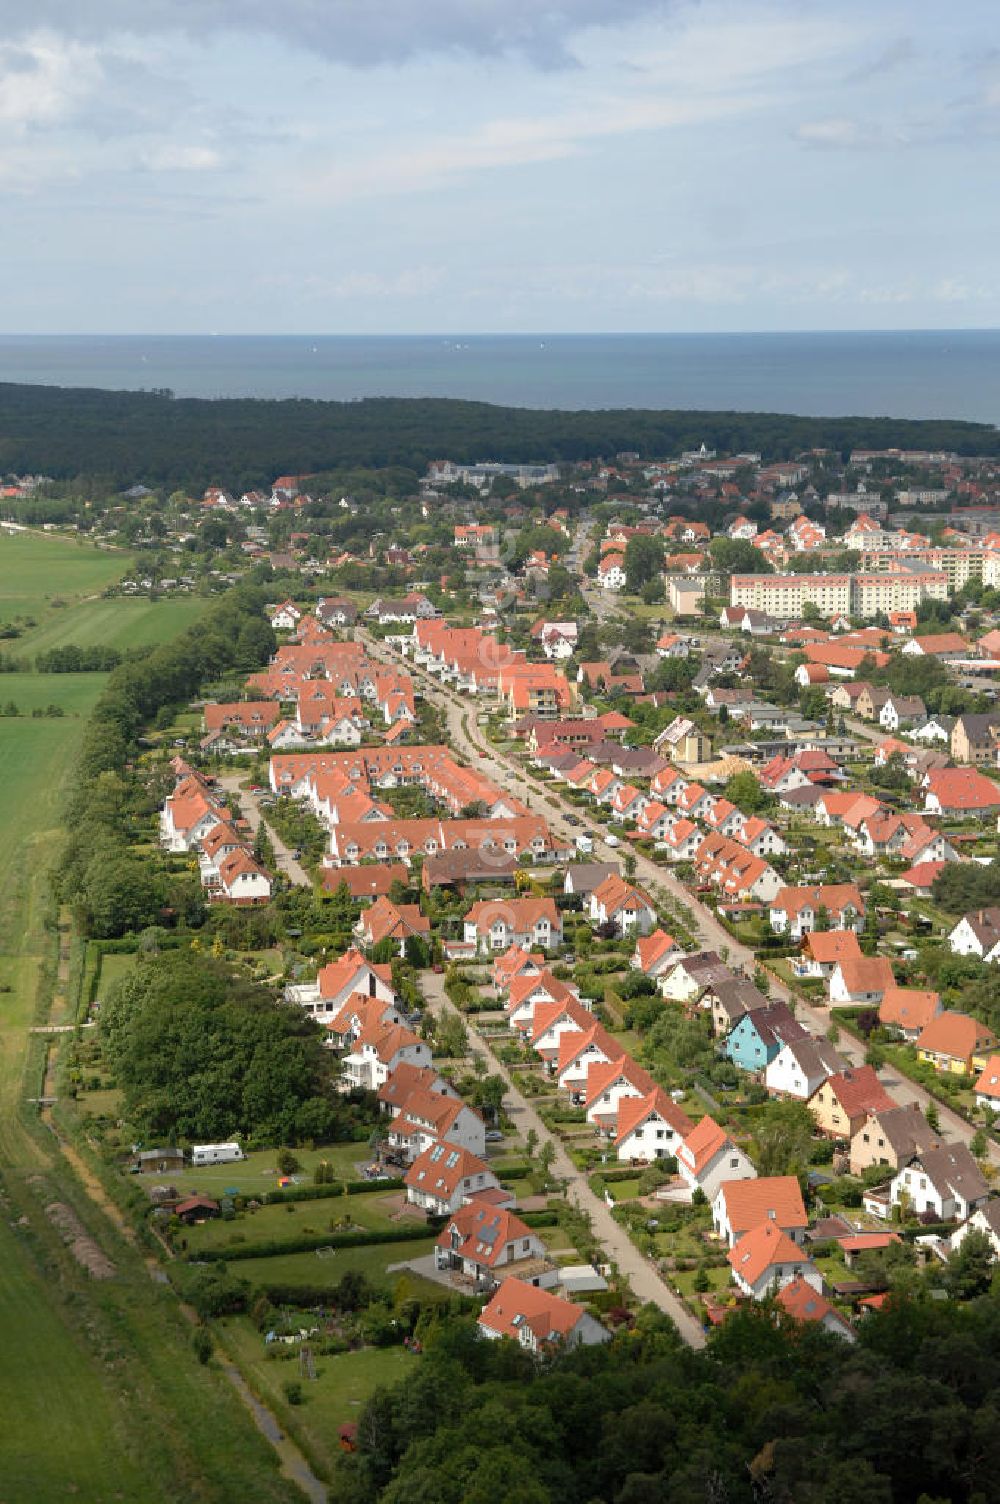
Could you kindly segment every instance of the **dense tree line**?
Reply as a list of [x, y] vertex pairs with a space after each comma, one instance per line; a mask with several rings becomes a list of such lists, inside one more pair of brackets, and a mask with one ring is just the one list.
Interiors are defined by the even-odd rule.
[[173, 1141], [243, 1137], [274, 1143], [333, 1138], [349, 1121], [346, 1099], [336, 1091], [337, 1059], [325, 1049], [320, 1028], [300, 1007], [277, 1002], [272, 993], [214, 958], [187, 949], [141, 958], [136, 970], [113, 985], [102, 1002], [101, 1035], [104, 1054], [124, 1094], [125, 1113], [144, 1134]]
[[817, 1328], [780, 1321], [765, 1307], [732, 1315], [701, 1354], [683, 1348], [668, 1320], [648, 1307], [609, 1345], [536, 1361], [514, 1344], [476, 1341], [472, 1319], [444, 1319], [423, 1333], [425, 1356], [397, 1388], [377, 1390], [359, 1416], [357, 1454], [342, 1459], [335, 1492], [342, 1504], [677, 1504], [992, 1504], [1000, 1498], [1000, 1300], [993, 1294], [964, 1307], [896, 1297], [883, 1314], [870, 1318], [853, 1347]]
[[948, 913], [959, 914], [1000, 904], [1000, 862], [995, 860], [985, 865], [972, 862], [947, 863], [935, 879], [932, 888], [933, 900]]
[[68, 644], [37, 655], [35, 662], [36, 672], [45, 673], [110, 672], [122, 662], [123, 655], [119, 650], [108, 646], [97, 646], [83, 647], [73, 644]]
[[444, 399], [364, 399], [357, 402], [174, 399], [168, 394], [1, 384], [0, 389], [0, 471], [41, 472], [59, 478], [86, 475], [116, 488], [141, 481], [149, 485], [200, 488], [213, 482], [239, 488], [266, 485], [278, 474], [337, 470], [346, 467], [405, 466], [422, 472], [430, 459], [446, 456], [467, 462], [484, 458], [569, 462], [634, 450], [645, 457], [675, 454], [703, 443], [727, 453], [755, 449], [771, 460], [821, 446], [846, 455], [854, 447], [947, 449], [973, 455], [996, 452], [996, 434], [989, 425], [955, 421], [912, 421], [852, 417], [817, 419], [790, 415], [666, 410], [542, 411]]

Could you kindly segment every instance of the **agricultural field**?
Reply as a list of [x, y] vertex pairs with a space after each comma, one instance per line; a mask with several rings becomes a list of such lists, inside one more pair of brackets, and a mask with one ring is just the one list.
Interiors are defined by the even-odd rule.
[[[159, 1497], [125, 1449], [113, 1403], [95, 1378], [85, 1354], [68, 1338], [46, 1288], [18, 1247], [17, 1234], [8, 1227], [6, 1216], [0, 1222], [0, 1328], [5, 1336], [0, 1344], [0, 1409], [3, 1415], [3, 1494], [6, 1501], [44, 1500], [71, 1494], [88, 1501], [113, 1500], [118, 1497]], [[24, 1355], [31, 1353], [30, 1365], [25, 1364]]]
[[55, 534], [0, 532], [0, 622], [28, 616], [40, 622], [44, 619], [77, 601], [98, 594], [123, 576], [130, 564], [130, 556], [123, 552], [99, 549], [89, 543]]
[[187, 596], [154, 600], [117, 597], [84, 601], [72, 609], [56, 611], [37, 627], [26, 633], [11, 646], [15, 656], [33, 655], [72, 644], [83, 647], [104, 646], [120, 649], [153, 645], [172, 639], [193, 623], [205, 608], [204, 598]]

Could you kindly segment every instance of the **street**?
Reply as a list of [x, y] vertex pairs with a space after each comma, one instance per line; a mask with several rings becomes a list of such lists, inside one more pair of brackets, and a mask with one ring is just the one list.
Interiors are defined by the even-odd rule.
[[231, 773], [220, 776], [219, 785], [229, 793], [235, 793], [239, 801], [241, 811], [255, 837], [262, 823], [274, 851], [278, 871], [285, 874], [294, 885], [312, 887], [311, 881], [308, 874], [291, 852], [274, 829], [264, 818], [260, 809], [257, 796], [240, 787], [242, 773]]
[[508, 1070], [497, 1058], [489, 1042], [470, 1019], [455, 1007], [445, 993], [443, 975], [427, 971], [421, 978], [425, 999], [434, 1010], [442, 1009], [460, 1017], [466, 1028], [471, 1046], [489, 1058], [491, 1071], [505, 1079], [505, 1106], [522, 1137], [533, 1128], [540, 1142], [551, 1142], [555, 1155], [552, 1171], [566, 1182], [568, 1199], [589, 1217], [595, 1234], [603, 1245], [609, 1260], [617, 1265], [639, 1300], [653, 1303], [673, 1320], [684, 1341], [696, 1349], [705, 1346], [705, 1332], [675, 1293], [634, 1245], [626, 1229], [616, 1222], [606, 1203], [591, 1190], [585, 1174], [573, 1164], [557, 1135], [552, 1133], [530, 1103], [512, 1082]]

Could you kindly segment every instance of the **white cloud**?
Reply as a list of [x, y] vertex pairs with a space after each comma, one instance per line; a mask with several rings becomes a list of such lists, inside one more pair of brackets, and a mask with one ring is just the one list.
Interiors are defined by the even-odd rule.
[[0, 125], [21, 132], [33, 127], [49, 127], [65, 121], [100, 81], [101, 67], [95, 48], [49, 34], [38, 33], [19, 45], [0, 44]]

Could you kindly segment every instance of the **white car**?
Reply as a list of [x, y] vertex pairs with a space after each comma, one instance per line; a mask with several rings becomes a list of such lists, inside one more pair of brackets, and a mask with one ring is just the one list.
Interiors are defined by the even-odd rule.
[[604, 838], [606, 843], [609, 847], [616, 848], [619, 844], [619, 838], [612, 834], [607, 834]]

